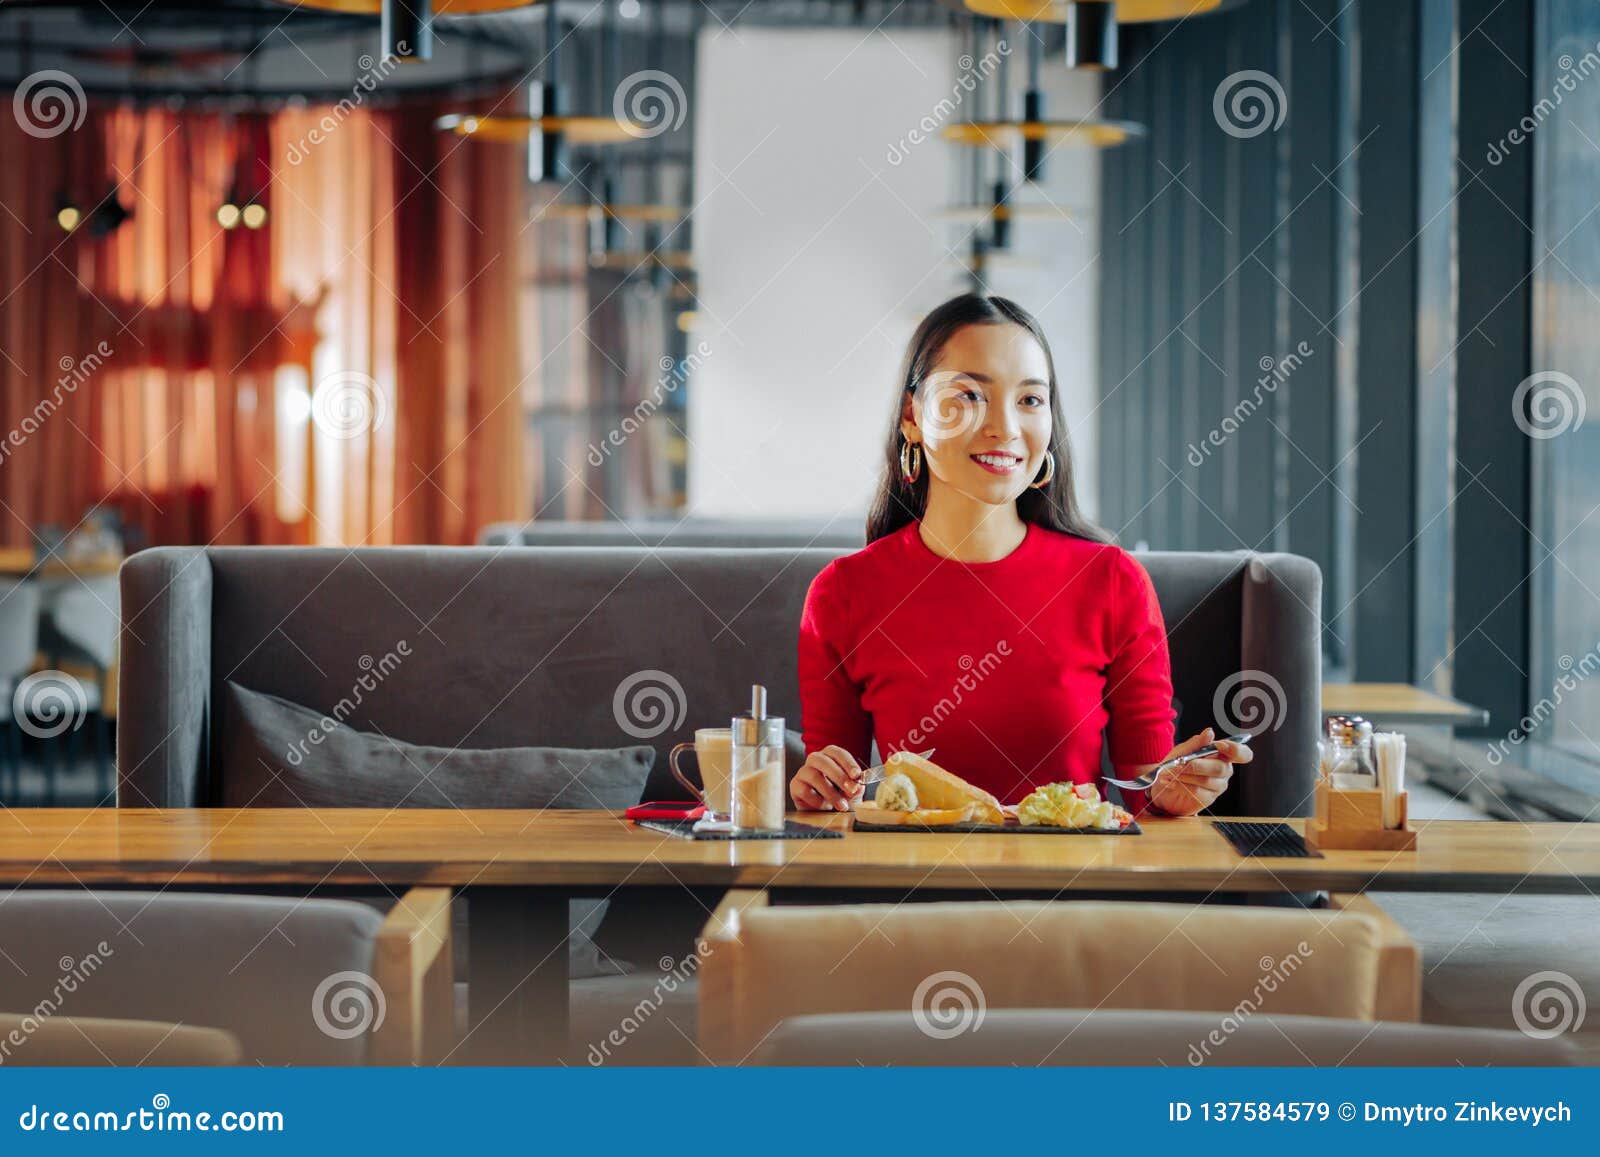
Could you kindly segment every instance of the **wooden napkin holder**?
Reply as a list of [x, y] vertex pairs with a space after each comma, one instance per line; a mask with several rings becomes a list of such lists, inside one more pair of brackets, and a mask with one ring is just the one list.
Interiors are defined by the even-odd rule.
[[1338, 790], [1323, 777], [1315, 787], [1315, 815], [1306, 823], [1305, 840], [1310, 847], [1321, 849], [1351, 850], [1407, 851], [1415, 849], [1418, 834], [1408, 827], [1407, 794], [1401, 791], [1397, 797], [1400, 827], [1393, 829], [1383, 827], [1382, 792], [1376, 789]]

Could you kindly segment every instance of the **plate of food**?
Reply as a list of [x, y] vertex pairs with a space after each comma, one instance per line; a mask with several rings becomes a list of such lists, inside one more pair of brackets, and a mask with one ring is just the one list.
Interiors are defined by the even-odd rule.
[[1037, 789], [1014, 806], [1002, 805], [997, 798], [928, 759], [906, 751], [890, 755], [875, 798], [854, 808], [853, 830], [860, 832], [927, 832], [1029, 834], [1141, 835], [1140, 826], [1126, 810], [1102, 799], [1095, 784], [1053, 783]]

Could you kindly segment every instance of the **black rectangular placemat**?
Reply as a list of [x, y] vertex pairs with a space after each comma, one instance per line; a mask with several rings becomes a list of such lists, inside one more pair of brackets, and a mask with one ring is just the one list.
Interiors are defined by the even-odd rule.
[[1116, 829], [1074, 828], [1040, 825], [1002, 825], [983, 823], [962, 823], [932, 826], [913, 824], [894, 824], [886, 825], [865, 823], [858, 819], [853, 824], [853, 831], [878, 833], [907, 832], [939, 834], [943, 833], [962, 834], [966, 833], [989, 834], [1021, 834], [1098, 836], [1141, 835], [1142, 831], [1136, 820], [1125, 827]]
[[695, 820], [668, 820], [642, 819], [634, 822], [640, 827], [663, 833], [680, 839], [721, 841], [738, 840], [784, 840], [826, 838], [842, 838], [843, 832], [815, 827], [793, 821], [786, 821], [783, 832], [743, 830], [731, 832], [692, 832]]
[[1309, 847], [1299, 832], [1288, 824], [1275, 822], [1217, 821], [1214, 825], [1215, 829], [1226, 838], [1241, 855], [1249, 857], [1323, 858], [1321, 853]]

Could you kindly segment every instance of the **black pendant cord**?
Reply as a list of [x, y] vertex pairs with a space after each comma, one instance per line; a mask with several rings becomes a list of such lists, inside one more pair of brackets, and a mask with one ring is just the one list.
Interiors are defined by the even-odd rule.
[[[972, 291], [982, 293], [984, 289], [982, 270], [985, 244], [984, 223], [981, 217], [968, 236], [969, 259], [967, 274]], [[968, 198], [974, 206], [982, 206], [984, 202], [984, 149], [971, 149], [967, 177], [969, 183]], [[975, 69], [983, 47], [982, 20], [968, 21], [966, 28], [969, 67]], [[984, 92], [980, 86], [975, 92], [968, 120], [974, 122], [984, 120]]]
[[433, 54], [433, 0], [383, 0], [381, 8], [381, 43], [384, 56], [410, 63], [430, 61]]
[[[1040, 75], [1043, 53], [1043, 39], [1036, 24], [1028, 23], [1023, 26], [1027, 36], [1027, 89], [1024, 95], [1023, 118], [1025, 122], [1037, 123], [1044, 119], [1045, 109], [1043, 94], [1040, 88]], [[1025, 137], [1023, 147], [1023, 179], [1031, 183], [1042, 181], [1044, 177], [1045, 142], [1042, 138]]]
[[546, 5], [544, 25], [544, 44], [545, 56], [541, 66], [541, 73], [544, 83], [558, 86], [560, 81], [559, 66], [560, 25], [557, 4], [551, 3]]
[[[646, 69], [664, 72], [665, 58], [665, 23], [667, 0], [654, 0], [651, 10]], [[663, 153], [663, 133], [653, 133], [647, 141], [646, 200], [653, 205], [663, 204], [664, 190], [662, 175]], [[661, 248], [663, 241], [661, 225], [653, 219], [647, 222], [645, 229], [645, 247], [647, 252], [654, 254]], [[665, 290], [670, 279], [670, 273], [663, 262], [653, 261], [649, 271], [651, 285], [658, 291]]]
[[[560, 84], [560, 53], [561, 35], [558, 7], [554, 2], [547, 2], [545, 14], [545, 55], [541, 66], [542, 82], [530, 91], [530, 101], [537, 105], [529, 110], [534, 117], [551, 117], [564, 115], [565, 111]], [[535, 129], [530, 142], [530, 179], [534, 181], [564, 181], [568, 168], [567, 148], [564, 133], [558, 129]]]
[[[1012, 161], [1009, 144], [1001, 144], [993, 149], [995, 156], [995, 176], [992, 187], [990, 204], [994, 211], [991, 221], [991, 246], [1000, 251], [1008, 247], [1011, 241], [1009, 216], [1005, 212], [1009, 198]], [[992, 119], [998, 123], [1009, 120], [1009, 46], [1005, 39], [1006, 22], [995, 19], [992, 23], [992, 50], [999, 61], [992, 83], [995, 90], [995, 114]]]
[[[983, 195], [982, 186], [983, 182], [981, 158], [981, 151], [974, 150], [974, 163], [969, 174], [970, 185], [967, 198], [975, 205], [982, 204]], [[980, 30], [981, 21], [974, 20], [967, 23], [967, 48], [966, 59], [972, 63], [968, 66], [975, 68], [982, 46], [982, 38]], [[983, 117], [983, 94], [980, 88], [975, 95], [972, 107], [967, 117], [968, 122], [982, 121]]]
[[1075, 0], [1067, 5], [1065, 53], [1067, 67], [1100, 70], [1115, 70], [1118, 66], [1118, 25], [1114, 4], [1100, 0]]
[[[600, 40], [600, 67], [598, 71], [599, 92], [595, 107], [596, 115], [606, 115], [607, 107], [617, 86], [618, 59], [617, 0], [605, 0]], [[602, 252], [608, 255], [621, 248], [620, 232], [622, 225], [610, 208], [619, 200], [613, 149], [602, 149], [600, 195], [603, 207], [600, 244]]]

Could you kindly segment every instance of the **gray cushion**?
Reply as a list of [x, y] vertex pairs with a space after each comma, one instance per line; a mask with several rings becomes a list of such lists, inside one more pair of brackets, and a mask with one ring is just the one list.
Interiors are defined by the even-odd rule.
[[[409, 744], [395, 737], [359, 731], [300, 704], [230, 683], [226, 684], [230, 721], [222, 764], [230, 770], [220, 788], [223, 807], [509, 808], [624, 808], [638, 802], [655, 757], [654, 747], [643, 745], [614, 749], [539, 748], [459, 749]], [[608, 975], [629, 970], [627, 965], [603, 956], [591, 941], [607, 906], [605, 900], [574, 900], [568, 963], [574, 977]]]
[[229, 681], [230, 748], [221, 754], [229, 773], [221, 785], [222, 807], [510, 808], [623, 808], [637, 802], [654, 760], [654, 747], [644, 745], [615, 749], [536, 747], [476, 749], [414, 745], [394, 736], [359, 731], [317, 711], [279, 697], [251, 690]]

